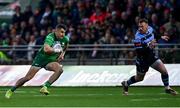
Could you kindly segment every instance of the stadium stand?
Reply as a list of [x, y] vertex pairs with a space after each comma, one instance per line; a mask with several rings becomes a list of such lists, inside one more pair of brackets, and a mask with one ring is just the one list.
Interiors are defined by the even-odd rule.
[[[12, 17], [10, 25], [5, 22], [1, 23], [0, 34], [0, 41], [1, 49], [7, 49], [1, 52], [8, 57], [8, 62], [4, 62], [4, 59], [1, 59], [1, 64], [8, 63], [10, 58], [11, 60], [17, 59], [9, 64], [27, 63], [31, 63], [32, 60], [37, 50], [36, 45], [42, 45], [44, 38], [49, 32], [53, 31], [54, 27], [59, 23], [65, 23], [68, 27], [67, 35], [68, 35], [70, 39], [70, 43], [72, 46], [68, 52], [66, 58], [71, 58], [66, 60], [67, 64], [89, 64], [98, 63], [95, 61], [99, 60], [98, 64], [105, 63], [105, 62], [101, 60], [106, 60], [108, 64], [134, 64], [133, 60], [135, 55], [132, 49], [133, 38], [135, 33], [137, 29], [137, 23], [138, 19], [144, 17], [148, 19], [151, 26], [155, 28], [155, 32], [156, 32], [159, 43], [163, 45], [158, 48], [169, 48], [172, 50], [163, 50], [159, 52], [161, 56], [166, 63], [176, 63], [180, 61], [178, 51], [180, 39], [179, 35], [180, 31], [180, 18], [178, 14], [180, 7], [180, 0], [40, 0], [38, 3], [38, 7], [32, 9], [32, 5], [30, 4], [26, 7], [24, 11], [21, 10], [21, 6], [17, 6], [14, 10], [15, 13]], [[164, 41], [159, 38], [164, 35], [168, 35], [170, 39], [168, 41]], [[21, 51], [17, 51], [17, 45], [25, 45], [25, 47], [20, 47]], [[87, 46], [82, 47], [81, 45], [89, 45], [92, 47], [88, 50], [86, 50]], [[165, 46], [162, 44], [173, 44], [170, 46]], [[115, 50], [113, 51], [103, 49], [112, 49], [112, 46]], [[87, 58], [91, 61], [86, 62]], [[117, 51], [116, 48], [121, 48]], [[93, 59], [95, 62], [91, 62]], [[16, 50], [11, 50], [14, 48]]]

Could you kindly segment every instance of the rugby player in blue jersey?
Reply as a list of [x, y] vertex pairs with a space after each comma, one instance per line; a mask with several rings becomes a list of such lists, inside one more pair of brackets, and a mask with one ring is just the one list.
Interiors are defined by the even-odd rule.
[[[169, 76], [167, 71], [162, 61], [155, 55], [154, 50], [154, 49], [156, 42], [154, 34], [153, 29], [152, 27], [148, 25], [148, 21], [145, 19], [140, 19], [138, 25], [138, 29], [135, 35], [134, 43], [136, 50], [137, 57], [136, 60], [136, 71], [137, 69], [136, 75], [131, 77], [131, 78], [126, 81], [124, 81], [121, 83], [123, 88], [123, 93], [124, 95], [128, 95], [128, 88], [130, 85], [143, 80], [145, 75], [149, 68], [150, 67], [151, 67], [161, 73], [161, 78], [163, 83], [165, 87], [165, 93], [167, 93], [173, 95], [177, 95], [178, 93], [169, 86]], [[167, 38], [163, 37], [161, 38], [165, 39]]]

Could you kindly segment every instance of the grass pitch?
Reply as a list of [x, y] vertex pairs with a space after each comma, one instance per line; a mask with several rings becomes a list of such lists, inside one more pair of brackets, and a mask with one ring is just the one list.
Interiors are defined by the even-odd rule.
[[[172, 96], [164, 93], [164, 88], [162, 87], [130, 87], [129, 94], [129, 96], [126, 96], [122, 95], [122, 88], [120, 87], [53, 87], [48, 90], [51, 92], [50, 95], [46, 96], [39, 93], [39, 91], [40, 87], [23, 87], [18, 89], [9, 100], [4, 97], [6, 90], [10, 87], [0, 87], [0, 107], [180, 107], [180, 94], [176, 96]], [[180, 92], [180, 87], [172, 87], [179, 92]]]

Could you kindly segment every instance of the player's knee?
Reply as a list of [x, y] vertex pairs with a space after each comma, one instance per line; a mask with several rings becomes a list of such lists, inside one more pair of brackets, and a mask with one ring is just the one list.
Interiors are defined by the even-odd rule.
[[139, 81], [143, 81], [144, 79], [144, 77], [142, 78], [143, 77], [139, 78]]
[[55, 68], [54, 67], [55, 71], [58, 71], [58, 73], [61, 69], [61, 65], [60, 67], [59, 63], [54, 64]]
[[136, 76], [135, 79], [136, 77], [136, 81], [143, 81], [144, 77], [140, 76]]
[[55, 70], [58, 71], [56, 72], [63, 73], [63, 69], [62, 66], [58, 66], [59, 67]]
[[168, 74], [167, 70], [165, 69], [159, 72], [164, 75]]
[[54, 68], [54, 71], [60, 73], [64, 72], [63, 71], [63, 66], [58, 64], [55, 66], [57, 68]]

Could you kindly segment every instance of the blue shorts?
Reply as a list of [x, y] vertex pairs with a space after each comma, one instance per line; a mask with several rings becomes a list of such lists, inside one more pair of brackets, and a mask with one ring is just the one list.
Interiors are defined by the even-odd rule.
[[136, 59], [136, 68], [138, 73], [141, 74], [145, 74], [148, 70], [151, 65], [156, 61], [159, 59], [155, 54], [154, 52], [150, 52], [147, 56], [147, 54], [144, 56], [138, 56]]

